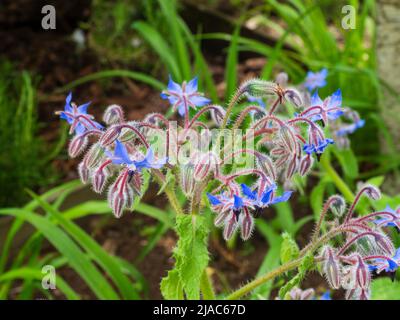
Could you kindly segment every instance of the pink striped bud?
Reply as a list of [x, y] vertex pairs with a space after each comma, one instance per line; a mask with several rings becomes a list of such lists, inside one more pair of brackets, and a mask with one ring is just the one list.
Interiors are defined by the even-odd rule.
[[197, 162], [194, 166], [194, 179], [200, 181], [206, 178], [206, 176], [214, 170], [215, 165], [214, 160], [211, 153], [206, 153], [208, 154], [200, 155]]
[[382, 233], [377, 233], [379, 234], [374, 235], [376, 245], [379, 250], [380, 251], [385, 255], [389, 256], [393, 256], [395, 252], [395, 249], [393, 244], [389, 237]]
[[124, 113], [122, 109], [119, 105], [113, 104], [115, 105], [112, 105], [108, 106], [104, 113], [103, 118], [104, 122], [108, 125], [116, 124], [120, 123], [124, 121]]
[[107, 182], [109, 175], [108, 169], [103, 167], [103, 165], [100, 166], [100, 167], [94, 170], [92, 177], [92, 183], [94, 191], [98, 193], [102, 193]]
[[292, 154], [289, 159], [289, 160], [286, 171], [286, 179], [291, 179], [294, 174], [296, 171], [298, 164], [298, 159], [296, 154]]
[[231, 212], [231, 217], [225, 221], [225, 224], [223, 232], [223, 236], [226, 241], [227, 241], [232, 237], [238, 226], [238, 224], [235, 213]]
[[225, 117], [226, 113], [226, 112], [224, 108], [218, 105], [213, 105], [213, 107], [210, 112], [213, 122], [219, 127], [222, 125], [224, 117]]
[[89, 168], [92, 169], [98, 166], [103, 159], [105, 154], [105, 151], [103, 147], [98, 143], [97, 143], [92, 145], [92, 146], [87, 153], [84, 158], [85, 165]]
[[356, 284], [362, 289], [368, 289], [370, 285], [371, 279], [370, 271], [369, 270], [368, 265], [367, 265], [359, 254], [358, 253], [355, 257], [357, 261], [355, 267], [356, 265], [355, 274]]
[[311, 288], [303, 291], [299, 288], [295, 287], [297, 288], [293, 288], [289, 293], [289, 296], [291, 300], [311, 300], [315, 297], [315, 293], [314, 289]]
[[241, 215], [239, 221], [240, 226], [241, 236], [243, 240], [248, 240], [252, 234], [254, 227], [254, 221], [252, 216], [248, 213], [247, 209], [245, 209], [244, 212], [245, 213]]
[[128, 184], [128, 169], [124, 169], [120, 174], [112, 185], [110, 186], [108, 194], [108, 201], [110, 206], [113, 211], [114, 215], [119, 219], [122, 215], [124, 209], [131, 200], [129, 198], [131, 195], [131, 189]]
[[301, 176], [305, 176], [309, 171], [311, 168], [313, 164], [313, 156], [312, 158], [309, 154], [305, 154], [307, 155], [303, 156], [301, 160], [300, 159], [299, 172]]
[[274, 180], [276, 180], [277, 176], [276, 169], [274, 164], [270, 157], [266, 155], [261, 154], [257, 157], [256, 162], [257, 160], [257, 165], [266, 175]]
[[322, 253], [324, 259], [323, 264], [323, 273], [325, 276], [330, 286], [334, 289], [339, 289], [341, 282], [341, 269], [340, 265], [339, 260], [333, 248], [329, 246], [325, 246]]
[[291, 88], [286, 90], [285, 91], [284, 95], [285, 99], [295, 106], [297, 108], [301, 107], [303, 104], [302, 98], [299, 92], [295, 89]]
[[86, 147], [88, 143], [88, 139], [86, 135], [75, 135], [71, 140], [68, 147], [68, 153], [71, 158], [75, 158], [76, 157], [83, 152]]
[[193, 193], [195, 185], [194, 173], [194, 169], [193, 165], [188, 164], [181, 167], [180, 172], [180, 183], [182, 190], [187, 197], [188, 197], [194, 194]]
[[119, 136], [121, 132], [121, 128], [119, 124], [117, 124], [108, 128], [101, 136], [99, 141], [101, 146], [106, 147], [104, 146], [108, 146], [115, 142], [115, 141]]
[[90, 175], [90, 171], [88, 167], [86, 166], [84, 161], [82, 161], [78, 166], [78, 172], [81, 180], [83, 184], [86, 184], [88, 182]]
[[365, 188], [365, 192], [367, 196], [373, 200], [379, 200], [381, 196], [381, 194], [380, 190], [376, 187], [372, 185], [367, 185]]

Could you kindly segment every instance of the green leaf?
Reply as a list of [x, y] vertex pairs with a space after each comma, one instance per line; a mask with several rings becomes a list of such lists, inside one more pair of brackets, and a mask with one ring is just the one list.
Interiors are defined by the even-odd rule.
[[393, 282], [388, 278], [379, 278], [375, 280], [374, 280], [371, 285], [371, 299], [374, 300], [400, 300], [400, 283], [398, 282]]
[[182, 300], [183, 298], [183, 289], [178, 270], [174, 269], [176, 270], [173, 270], [169, 271], [167, 277], [163, 278], [160, 286], [163, 297], [168, 300]]
[[[200, 280], [203, 273], [208, 264], [209, 258], [207, 247], [208, 225], [204, 216], [194, 215], [178, 215], [176, 218], [176, 232], [179, 238], [177, 245], [174, 251], [175, 265], [172, 275], [170, 273], [163, 284], [169, 288], [173, 284], [181, 284], [188, 299], [197, 300], [200, 298]], [[179, 273], [179, 282], [177, 282], [175, 272]]]
[[47, 219], [29, 211], [21, 209], [1, 209], [0, 214], [5, 215], [10, 215], [27, 220], [30, 223], [43, 234], [56, 249], [67, 258], [72, 268], [82, 277], [99, 299], [118, 299], [118, 296], [114, 290], [95, 266], [76, 244], [68, 237], [68, 235], [59, 228], [53, 224]]
[[284, 264], [291, 261], [295, 259], [299, 256], [299, 248], [297, 244], [290, 234], [286, 232], [282, 234], [283, 241], [281, 246], [280, 255], [281, 263]]
[[332, 148], [333, 152], [339, 161], [344, 173], [347, 178], [353, 179], [357, 178], [359, 172], [357, 159], [352, 151], [353, 150], [348, 149], [340, 150], [336, 148]]

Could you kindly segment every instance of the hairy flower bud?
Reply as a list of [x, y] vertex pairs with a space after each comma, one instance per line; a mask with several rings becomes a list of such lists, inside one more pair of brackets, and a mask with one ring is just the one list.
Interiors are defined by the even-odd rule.
[[92, 183], [94, 191], [98, 193], [102, 193], [107, 182], [109, 175], [108, 169], [103, 167], [103, 165], [99, 165], [101, 166], [93, 171], [92, 179]]
[[341, 217], [344, 213], [346, 208], [346, 204], [344, 198], [338, 195], [332, 195], [328, 200], [330, 207], [331, 210], [337, 217]]
[[241, 234], [242, 239], [246, 241], [247, 240], [249, 239], [253, 231], [254, 227], [254, 221], [253, 217], [249, 214], [247, 210], [245, 210], [244, 214], [241, 215], [239, 219], [239, 222]]
[[120, 174], [112, 185], [110, 186], [108, 194], [108, 201], [110, 206], [113, 211], [114, 215], [118, 218], [122, 216], [124, 208], [128, 206], [132, 202], [133, 194], [132, 188], [129, 186], [128, 182], [129, 174], [128, 169], [124, 169]]
[[368, 289], [371, 281], [371, 277], [369, 269], [367, 264], [363, 261], [362, 257], [358, 254], [355, 256], [356, 260], [356, 265], [355, 274], [356, 284], [362, 289]]
[[226, 110], [222, 107], [218, 105], [214, 105], [210, 112], [213, 122], [219, 127], [222, 125], [223, 121], [224, 118], [226, 114]]
[[390, 256], [394, 255], [395, 249], [393, 244], [389, 237], [388, 237], [383, 233], [379, 233], [375, 235], [374, 236], [376, 245], [383, 254], [386, 255]]
[[285, 87], [287, 84], [289, 78], [287, 73], [283, 72], [280, 72], [280, 73], [276, 75], [275, 80], [276, 83], [283, 87]]
[[290, 156], [286, 171], [286, 179], [291, 179], [294, 174], [295, 173], [298, 166], [298, 159], [296, 154], [294, 153]]
[[333, 289], [337, 289], [340, 287], [341, 281], [341, 270], [339, 260], [333, 248], [329, 246], [327, 246], [323, 248], [322, 255], [324, 260], [323, 261], [323, 273], [325, 276], [329, 284]]
[[238, 226], [238, 221], [237, 223], [236, 215], [233, 213], [231, 213], [231, 215], [227, 220], [226, 218], [223, 232], [223, 236], [226, 241], [227, 241], [232, 237], [236, 230]]
[[81, 180], [83, 184], [86, 184], [88, 182], [90, 175], [90, 169], [86, 166], [84, 161], [82, 161], [78, 166], [78, 172]]
[[120, 127], [119, 123], [108, 128], [101, 136], [99, 141], [102, 147], [108, 146], [115, 142], [115, 141], [119, 136], [121, 132], [121, 125]]
[[89, 168], [92, 169], [99, 165], [99, 163], [103, 160], [105, 153], [105, 152], [104, 148], [98, 143], [92, 145], [92, 146], [87, 153], [84, 158], [85, 165]]
[[291, 103], [297, 108], [301, 107], [303, 104], [303, 102], [300, 94], [297, 90], [293, 89], [286, 89], [284, 95], [285, 99]]
[[309, 171], [313, 164], [313, 157], [310, 156], [312, 155], [307, 154], [305, 155], [304, 155], [300, 161], [299, 168], [299, 172], [301, 176], [305, 176]]
[[251, 79], [243, 83], [239, 89], [239, 91], [244, 93], [255, 98], [264, 98], [275, 94], [277, 86], [275, 83], [259, 79]]
[[86, 147], [88, 143], [88, 139], [86, 135], [75, 135], [71, 140], [68, 147], [68, 153], [71, 158], [75, 158], [76, 157], [83, 152]]
[[266, 175], [274, 180], [276, 180], [277, 176], [276, 169], [274, 164], [271, 158], [268, 156], [260, 153], [256, 160], [257, 165]]
[[103, 117], [104, 122], [108, 125], [117, 124], [124, 121], [124, 113], [122, 109], [119, 105], [114, 104], [109, 106], [108, 106], [105, 111]]
[[297, 288], [293, 288], [289, 293], [289, 296], [291, 300], [311, 300], [315, 297], [315, 293], [314, 289], [310, 288], [306, 290], [300, 290], [302, 289], [295, 287]]
[[214, 170], [215, 166], [214, 159], [211, 153], [206, 153], [208, 154], [201, 155], [198, 159], [197, 163], [195, 163], [194, 168], [194, 179], [198, 181], [200, 181], [206, 178], [208, 174], [209, 174]]
[[380, 190], [376, 187], [372, 185], [368, 185], [366, 186], [365, 187], [365, 192], [367, 196], [373, 200], [379, 200], [381, 196], [381, 194]]
[[195, 185], [194, 172], [194, 166], [190, 164], [181, 167], [180, 172], [180, 183], [182, 190], [187, 197], [192, 196], [193, 194], [194, 189]]

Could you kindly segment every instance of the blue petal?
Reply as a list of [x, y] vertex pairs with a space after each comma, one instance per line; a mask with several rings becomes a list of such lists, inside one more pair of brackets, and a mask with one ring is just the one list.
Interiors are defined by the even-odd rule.
[[288, 201], [291, 196], [291, 194], [294, 192], [292, 191], [285, 191], [283, 195], [279, 197], [275, 197], [272, 202], [272, 204], [276, 204], [276, 203]]
[[234, 208], [237, 209], [241, 209], [243, 206], [243, 202], [242, 198], [236, 195], [234, 195]]
[[72, 92], [70, 92], [67, 97], [66, 97], [64, 110], [67, 112], [72, 113], [73, 111], [72, 107], [71, 106], [72, 96]]
[[186, 93], [188, 94], [195, 93], [197, 91], [198, 87], [198, 78], [197, 76], [190, 80], [186, 87]]
[[322, 106], [323, 104], [323, 102], [319, 96], [317, 91], [312, 95], [311, 100], [311, 106]]
[[397, 270], [398, 266], [398, 265], [394, 260], [390, 259], [386, 260], [388, 261], [389, 268], [388, 266], [387, 271], [391, 271], [392, 272], [396, 270]]
[[330, 99], [329, 101], [328, 108], [331, 108], [341, 106], [342, 102], [342, 96], [341, 89], [338, 89], [337, 91], [332, 94]]
[[207, 193], [207, 198], [208, 196], [209, 201], [213, 206], [218, 205], [222, 203], [218, 198], [209, 193]]
[[91, 102], [87, 102], [89, 103], [86, 103], [78, 107], [78, 112], [81, 114], [87, 114], [87, 110], [88, 106], [92, 103]]
[[256, 192], [253, 192], [250, 187], [249, 187], [245, 184], [241, 184], [242, 191], [244, 195], [248, 197], [248, 198], [252, 200], [256, 200]]
[[330, 295], [330, 291], [326, 291], [320, 298], [320, 300], [332, 300]]
[[199, 95], [194, 95], [196, 96], [191, 96], [189, 99], [192, 104], [196, 106], [203, 106], [208, 104], [212, 101], [209, 99]]
[[114, 157], [122, 161], [122, 163], [130, 164], [134, 162], [132, 161], [131, 161], [127, 152], [125, 145], [118, 140], [117, 139], [115, 143], [116, 145], [114, 152]]
[[182, 94], [182, 90], [181, 86], [173, 81], [171, 75], [169, 75], [169, 82], [167, 88], [170, 91], [175, 92], [179, 94]]

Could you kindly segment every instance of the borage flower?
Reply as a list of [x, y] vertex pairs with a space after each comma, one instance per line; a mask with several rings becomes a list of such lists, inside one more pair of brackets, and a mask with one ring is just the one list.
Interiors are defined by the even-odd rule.
[[74, 132], [79, 135], [83, 133], [88, 130], [103, 129], [102, 125], [93, 120], [94, 116], [87, 114], [87, 109], [90, 104], [90, 102], [84, 104], [79, 106], [72, 102], [72, 93], [69, 93], [67, 97], [66, 96], [64, 111], [59, 111], [55, 113], [61, 116], [60, 118], [67, 121], [71, 126], [70, 133]]
[[162, 99], [168, 99], [172, 106], [174, 111], [178, 110], [178, 113], [182, 116], [187, 116], [190, 107], [194, 109], [208, 104], [212, 101], [209, 99], [204, 97], [202, 93], [198, 92], [198, 78], [196, 77], [191, 80], [187, 83], [184, 81], [181, 86], [173, 81], [170, 75], [167, 90], [164, 90], [161, 94]]
[[318, 72], [314, 72], [310, 71], [307, 74], [304, 85], [310, 91], [312, 91], [317, 88], [321, 88], [326, 86], [327, 82], [326, 83], [326, 78], [328, 74], [326, 67]]
[[[335, 120], [339, 118], [344, 112], [342, 106], [342, 94], [339, 88], [337, 91], [323, 100], [319, 96], [317, 92], [314, 93], [311, 98], [311, 107], [309, 108], [311, 116], [311, 120], [316, 121], [321, 120], [326, 121], [326, 119]], [[310, 110], [317, 110], [316, 107], [320, 107], [319, 112], [315, 113]], [[305, 116], [306, 111], [301, 114]]]
[[293, 191], [285, 191], [282, 196], [277, 197], [275, 192], [277, 188], [276, 184], [272, 184], [268, 186], [264, 189], [257, 190], [253, 190], [245, 184], [241, 184], [242, 192], [253, 204], [254, 208], [254, 217], [256, 218], [261, 215], [263, 209], [277, 203], [288, 201]]
[[317, 142], [306, 144], [304, 144], [303, 149], [308, 155], [312, 155], [310, 154], [315, 153], [317, 157], [318, 161], [319, 160], [326, 147], [330, 144], [334, 144], [334, 140], [329, 138], [324, 138], [326, 139], [318, 139]]
[[374, 259], [374, 260], [369, 266], [369, 270], [372, 271], [376, 272], [378, 274], [384, 271], [388, 273], [395, 273], [398, 268], [399, 268], [400, 262], [400, 248], [398, 248], [395, 253], [392, 257], [385, 257]]
[[230, 196], [224, 193], [219, 195], [214, 195], [207, 193], [209, 201], [213, 209], [218, 214], [214, 222], [216, 226], [224, 226], [223, 236], [225, 240], [229, 240], [233, 235], [239, 226], [241, 233], [242, 240], [246, 240], [251, 236], [254, 226], [253, 218], [250, 213], [250, 210], [253, 209], [253, 202], [236, 194]]

